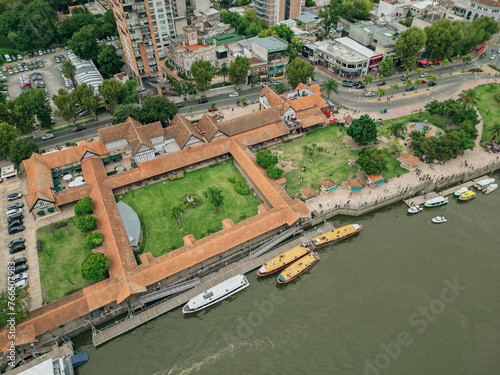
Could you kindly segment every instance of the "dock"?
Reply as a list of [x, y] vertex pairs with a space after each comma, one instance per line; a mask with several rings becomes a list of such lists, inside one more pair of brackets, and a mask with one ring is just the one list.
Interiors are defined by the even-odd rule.
[[326, 222], [323, 226], [302, 234], [302, 235], [293, 239], [285, 244], [252, 259], [247, 257], [226, 266], [220, 270], [204, 277], [200, 279], [201, 283], [190, 289], [170, 299], [156, 304], [139, 311], [123, 321], [109, 325], [101, 329], [97, 329], [93, 328], [93, 333], [92, 338], [94, 346], [99, 346], [145, 323], [186, 303], [192, 298], [212, 287], [238, 274], [244, 274], [258, 268], [264, 263], [284, 252], [303, 243], [311, 240], [315, 237], [328, 231], [336, 229], [331, 223]]

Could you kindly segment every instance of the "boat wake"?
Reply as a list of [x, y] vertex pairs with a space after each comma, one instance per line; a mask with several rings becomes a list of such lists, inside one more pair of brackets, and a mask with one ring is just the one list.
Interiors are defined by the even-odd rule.
[[176, 362], [172, 369], [164, 369], [157, 372], [153, 375], [185, 375], [198, 373], [203, 370], [204, 367], [208, 366], [212, 366], [218, 361], [225, 358], [232, 358], [240, 351], [245, 349], [249, 351], [267, 351], [275, 348], [275, 345], [269, 336], [264, 339], [257, 339], [247, 340], [230, 344], [214, 353], [208, 353], [202, 360], [195, 362], [190, 362], [189, 360]]

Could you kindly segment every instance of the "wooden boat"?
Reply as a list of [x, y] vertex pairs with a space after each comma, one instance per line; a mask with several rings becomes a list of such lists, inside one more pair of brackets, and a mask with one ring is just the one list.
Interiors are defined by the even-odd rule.
[[440, 196], [426, 201], [424, 205], [426, 207], [436, 207], [448, 203], [448, 198]]
[[313, 252], [309, 252], [307, 255], [293, 263], [291, 265], [281, 272], [276, 281], [280, 284], [288, 283], [295, 279], [305, 272], [313, 266], [320, 260], [319, 255]]
[[463, 187], [454, 192], [454, 195], [458, 197], [467, 192], [468, 190], [469, 192], [469, 188], [467, 187]]
[[201, 310], [223, 300], [224, 299], [246, 288], [250, 285], [245, 276], [240, 274], [228, 279], [200, 294], [194, 297], [184, 306], [182, 310], [184, 314], [191, 313]]
[[476, 193], [470, 190], [468, 190], [468, 191], [462, 194], [458, 199], [462, 201], [466, 201], [474, 199], [476, 197]]
[[475, 188], [482, 191], [484, 189], [489, 185], [490, 185], [495, 182], [495, 179], [493, 178], [489, 178], [478, 181], [474, 186]]
[[434, 217], [432, 220], [433, 223], [443, 223], [447, 221], [447, 219], [443, 216], [436, 216], [438, 217]]
[[282, 270], [292, 263], [301, 258], [307, 254], [311, 251], [306, 242], [289, 250], [285, 252], [265, 263], [261, 266], [257, 272], [257, 276], [260, 277], [266, 276]]
[[325, 233], [312, 239], [311, 243], [313, 244], [313, 249], [322, 247], [331, 244], [338, 242], [352, 236], [357, 233], [362, 229], [362, 225], [356, 224], [350, 224], [339, 228]]
[[418, 205], [413, 205], [415, 206], [411, 206], [408, 210], [408, 213], [413, 214], [417, 213], [423, 210], [423, 208]]
[[485, 194], [489, 194], [498, 188], [498, 185], [496, 184], [491, 184], [489, 185], [484, 189], [481, 191]]

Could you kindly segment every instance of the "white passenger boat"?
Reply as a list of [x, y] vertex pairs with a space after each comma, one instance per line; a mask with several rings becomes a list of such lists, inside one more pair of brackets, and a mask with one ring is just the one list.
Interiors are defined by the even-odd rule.
[[438, 217], [434, 217], [432, 220], [433, 223], [443, 223], [447, 221], [447, 219], [443, 216], [436, 216]]
[[223, 300], [228, 297], [246, 288], [250, 285], [245, 276], [240, 274], [233, 277], [225, 281], [192, 298], [183, 308], [183, 312], [184, 314], [196, 312], [212, 305]]
[[498, 188], [498, 185], [496, 184], [492, 184], [490, 185], [489, 185], [484, 189], [481, 191], [485, 194], [489, 194]]
[[474, 186], [475, 188], [482, 191], [484, 189], [489, 185], [490, 185], [495, 182], [495, 179], [493, 178], [489, 178], [478, 181]]
[[447, 202], [448, 204], [448, 198], [446, 197], [438, 196], [440, 197], [433, 198], [431, 199], [426, 201], [424, 205], [426, 207], [434, 207], [446, 204]]
[[461, 188], [456, 191], [455, 191], [454, 195], [458, 197], [467, 192], [470, 189], [467, 187], [463, 187]]
[[418, 205], [413, 205], [415, 206], [411, 206], [408, 210], [408, 213], [415, 214], [413, 213], [417, 213], [423, 210], [423, 208]]

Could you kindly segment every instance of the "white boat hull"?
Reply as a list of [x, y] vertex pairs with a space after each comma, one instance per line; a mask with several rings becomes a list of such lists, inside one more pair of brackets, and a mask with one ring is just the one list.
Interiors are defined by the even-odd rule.
[[458, 197], [465, 193], [465, 192], [469, 191], [469, 188], [465, 187], [461, 188], [459, 190], [455, 191], [454, 195]]
[[487, 195], [488, 194], [492, 193], [494, 191], [498, 188], [498, 185], [496, 184], [492, 184], [486, 187], [486, 188], [482, 190], [483, 193]]
[[487, 187], [495, 182], [495, 179], [493, 178], [488, 178], [490, 179], [485, 179], [478, 181], [479, 182], [475, 185], [474, 186], [477, 190], [481, 190], [481, 191]]
[[417, 205], [418, 206], [413, 206], [408, 209], [408, 213], [413, 214], [417, 213], [423, 210], [423, 208]]
[[447, 219], [446, 218], [441, 216], [442, 217], [436, 217], [432, 219], [432, 222], [435, 223], [443, 223], [447, 221]]

